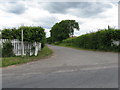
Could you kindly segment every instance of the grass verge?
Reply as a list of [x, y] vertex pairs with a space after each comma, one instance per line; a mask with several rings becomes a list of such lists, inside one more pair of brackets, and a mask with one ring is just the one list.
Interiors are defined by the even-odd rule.
[[39, 52], [38, 55], [39, 56], [33, 56], [27, 57], [29, 56], [21, 57], [7, 57], [0, 59], [0, 63], [1, 63], [0, 67], [5, 67], [13, 65], [26, 63], [32, 61], [40, 60], [41, 59], [49, 56], [52, 55], [53, 51], [46, 46], [42, 49], [43, 50]]
[[88, 49], [77, 47], [78, 46], [67, 45], [63, 43], [58, 43], [60, 44], [51, 44], [53, 45], [60, 46], [64, 47], [71, 48], [79, 50], [94, 51], [105, 52], [112, 52], [117, 53], [119, 52], [113, 51], [108, 51], [95, 49]]

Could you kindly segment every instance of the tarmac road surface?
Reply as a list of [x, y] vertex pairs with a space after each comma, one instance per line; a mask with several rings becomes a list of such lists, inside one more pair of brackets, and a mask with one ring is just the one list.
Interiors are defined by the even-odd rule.
[[87, 50], [80, 50], [69, 48], [57, 46], [48, 45], [54, 52], [54, 53], [52, 56], [45, 59], [42, 59], [38, 61], [30, 62], [29, 63], [15, 66], [12, 66], [5, 68], [2, 69], [2, 87], [5, 88], [117, 88], [118, 86], [118, 53], [108, 52], [89, 51]]

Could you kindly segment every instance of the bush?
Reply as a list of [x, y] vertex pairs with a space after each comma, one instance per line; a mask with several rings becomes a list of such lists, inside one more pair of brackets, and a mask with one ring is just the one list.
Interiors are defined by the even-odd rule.
[[52, 41], [52, 37], [48, 37], [47, 39], [46, 37], [46, 41], [49, 45], [50, 44], [54, 43]]
[[5, 42], [7, 43], [3, 43], [2, 53], [2, 57], [10, 57], [14, 56], [12, 43], [10, 42]]
[[2, 57], [2, 45], [0, 45], [0, 57]]
[[44, 37], [41, 42], [41, 49], [43, 49], [45, 47], [46, 39], [45, 37]]

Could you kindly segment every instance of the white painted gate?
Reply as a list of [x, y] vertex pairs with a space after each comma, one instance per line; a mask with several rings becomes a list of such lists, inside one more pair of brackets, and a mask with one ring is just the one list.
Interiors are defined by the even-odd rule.
[[[22, 43], [25, 45], [23, 45], [24, 55], [31, 55], [29, 56], [33, 55], [37, 56], [39, 51], [41, 51], [41, 43], [37, 42], [32, 43], [26, 42]], [[16, 56], [20, 56], [22, 53], [22, 48], [21, 41], [20, 41], [16, 39], [12, 40], [4, 39], [0, 39], [0, 43], [1, 45], [6, 42], [10, 41], [12, 43], [13, 47], [13, 51]]]

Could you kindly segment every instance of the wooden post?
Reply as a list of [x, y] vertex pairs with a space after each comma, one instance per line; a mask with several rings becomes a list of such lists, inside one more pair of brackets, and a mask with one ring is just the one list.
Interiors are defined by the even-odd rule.
[[21, 31], [21, 35], [22, 41], [21, 39], [22, 49], [22, 58], [24, 55], [24, 49], [23, 38], [23, 28]]
[[120, 29], [120, 0], [118, 3], [118, 29]]

